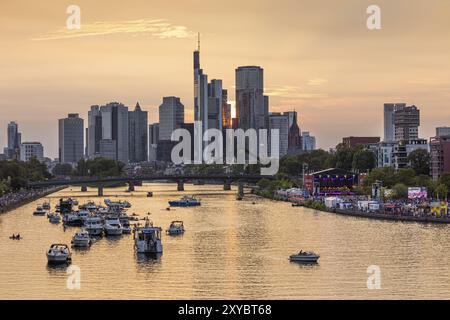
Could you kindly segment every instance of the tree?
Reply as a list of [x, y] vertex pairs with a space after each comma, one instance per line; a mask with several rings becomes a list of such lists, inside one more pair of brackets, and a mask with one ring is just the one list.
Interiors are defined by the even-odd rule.
[[374, 168], [376, 164], [375, 154], [371, 151], [366, 149], [359, 149], [355, 153], [354, 152], [352, 165], [353, 169], [357, 170], [361, 172], [365, 172]]
[[438, 184], [440, 184], [444, 185], [447, 189], [447, 195], [445, 196], [448, 196], [448, 190], [450, 190], [450, 173], [445, 173], [443, 174], [442, 174], [438, 181]]
[[73, 169], [71, 165], [67, 163], [60, 163], [55, 166], [52, 171], [53, 174], [59, 176], [65, 176], [72, 175], [73, 171]]
[[428, 151], [423, 149], [419, 149], [412, 151], [409, 155], [407, 159], [411, 167], [416, 173], [417, 174], [429, 175], [430, 173], [430, 155]]
[[342, 169], [348, 171], [352, 169], [352, 168], [354, 149], [351, 148], [343, 144], [339, 144], [336, 149], [336, 155], [335, 153], [336, 163], [336, 168]]
[[403, 168], [396, 171], [394, 179], [395, 183], [401, 183], [406, 185], [407, 186], [415, 186], [415, 179], [416, 175], [415, 171], [411, 168]]
[[442, 184], [438, 184], [435, 189], [434, 192], [435, 197], [438, 199], [444, 199], [446, 198], [448, 194], [448, 190], [449, 190], [446, 185]]
[[408, 188], [405, 184], [401, 183], [397, 183], [393, 188], [393, 197], [396, 199], [406, 199], [408, 196]]

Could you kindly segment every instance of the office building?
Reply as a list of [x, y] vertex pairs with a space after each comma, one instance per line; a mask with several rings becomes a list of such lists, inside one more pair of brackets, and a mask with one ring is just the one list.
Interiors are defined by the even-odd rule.
[[87, 141], [87, 158], [93, 158], [100, 154], [100, 142], [102, 139], [102, 116], [99, 105], [93, 105], [88, 113]]
[[439, 137], [450, 136], [450, 127], [437, 127], [436, 130], [436, 137]]
[[420, 110], [415, 106], [409, 106], [397, 109], [394, 113], [394, 121], [395, 137], [395, 141], [411, 140], [415, 140], [419, 139], [419, 134], [418, 129], [420, 125]]
[[391, 142], [395, 141], [395, 132], [394, 115], [395, 111], [402, 109], [406, 107], [406, 103], [385, 103], [384, 106], [384, 142]]
[[100, 107], [102, 126], [102, 138], [100, 142], [100, 156], [110, 158], [121, 162], [125, 164], [129, 163], [129, 121], [128, 108], [122, 104], [117, 102], [112, 102]]
[[[270, 139], [270, 151], [272, 147], [271, 143], [275, 143], [278, 145], [279, 153], [279, 157], [285, 156], [288, 152], [289, 142], [289, 116], [284, 114], [278, 113], [269, 113], [269, 127], [270, 131], [274, 130], [278, 130], [279, 134], [279, 141], [273, 141]], [[267, 151], [273, 156], [274, 156], [271, 152]]]
[[231, 129], [232, 127], [231, 105], [231, 104], [228, 103], [228, 92], [225, 88], [222, 91], [222, 125], [223, 129]]
[[393, 156], [394, 160], [394, 166], [396, 170], [410, 166], [409, 165], [408, 157], [413, 151], [421, 149], [424, 150], [429, 151], [429, 147], [427, 139], [414, 139], [412, 140], [402, 140], [396, 143], [394, 146]]
[[159, 108], [159, 141], [171, 141], [171, 136], [173, 131], [181, 127], [184, 122], [184, 106], [178, 97], [170, 96], [172, 97], [164, 97], [162, 103]]
[[194, 120], [202, 122], [202, 129], [204, 133], [208, 128], [208, 118], [209, 114], [208, 105], [209, 98], [208, 97], [208, 79], [207, 75], [203, 73], [203, 71], [200, 66], [200, 36], [199, 34], [198, 45], [198, 49], [194, 52], [193, 56], [194, 68]]
[[208, 85], [208, 122], [207, 129], [215, 129], [222, 130], [222, 106], [223, 102], [222, 91], [223, 91], [222, 86], [222, 80], [213, 79]]
[[84, 120], [80, 118], [78, 114], [69, 114], [67, 118], [59, 119], [59, 159], [60, 163], [67, 163], [74, 164], [84, 157]]
[[19, 131], [19, 127], [17, 123], [13, 121], [8, 124], [7, 129], [7, 146], [5, 149], [5, 155], [7, 159], [20, 159], [21, 134]]
[[32, 157], [36, 158], [38, 161], [43, 162], [44, 160], [44, 150], [43, 145], [39, 142], [23, 142], [20, 146], [20, 160], [25, 162], [29, 161]]
[[133, 163], [145, 162], [148, 158], [148, 113], [142, 110], [138, 102], [134, 111], [129, 111], [129, 161]]
[[157, 147], [159, 139], [159, 123], [155, 123], [150, 125], [149, 126], [149, 156], [148, 161], [156, 161], [157, 159]]
[[302, 149], [301, 137], [301, 133], [300, 128], [297, 121], [297, 113], [296, 111], [293, 111], [289, 112], [284, 112], [284, 116], [285, 114], [287, 116], [289, 121], [288, 125], [289, 129], [288, 142], [288, 153], [293, 155], [294, 154], [300, 153]]
[[235, 70], [236, 76], [236, 117], [238, 122], [237, 126], [242, 129], [246, 130], [252, 128], [256, 130], [268, 128], [268, 97], [263, 95], [264, 91], [263, 69], [257, 66], [242, 66], [244, 67], [239, 67]]
[[440, 178], [442, 174], [450, 172], [450, 135], [444, 135], [440, 136], [437, 136], [430, 139], [430, 173], [434, 181], [436, 181]]
[[309, 132], [302, 132], [302, 149], [305, 151], [311, 151], [316, 150], [316, 139], [313, 135], [312, 137]]

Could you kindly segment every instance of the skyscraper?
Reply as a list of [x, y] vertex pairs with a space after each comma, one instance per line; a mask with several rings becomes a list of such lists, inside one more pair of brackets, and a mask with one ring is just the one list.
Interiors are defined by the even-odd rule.
[[17, 123], [13, 121], [8, 124], [7, 131], [7, 147], [5, 150], [6, 157], [9, 159], [19, 159], [20, 157], [21, 134], [18, 130], [18, 125]]
[[303, 132], [302, 135], [302, 149], [306, 151], [311, 151], [316, 149], [316, 140], [314, 136], [311, 136], [309, 132]]
[[263, 95], [264, 90], [263, 69], [257, 66], [245, 66], [236, 68], [236, 116], [238, 123], [238, 127], [245, 130], [252, 128], [257, 130], [261, 128], [268, 129], [268, 97]]
[[84, 120], [80, 118], [78, 114], [69, 114], [67, 118], [59, 119], [59, 159], [60, 163], [69, 163], [74, 164], [83, 158], [84, 152]]
[[139, 103], [137, 103], [134, 111], [129, 111], [129, 161], [134, 163], [143, 162], [147, 161], [148, 157], [148, 113], [141, 110]]
[[395, 141], [395, 130], [394, 117], [395, 111], [402, 109], [406, 107], [406, 103], [385, 103], [384, 106], [384, 142], [391, 142]]
[[[289, 116], [285, 114], [277, 113], [270, 113], [269, 118], [269, 129], [271, 130], [276, 129], [274, 130], [279, 130], [279, 141], [273, 142], [278, 144], [279, 152], [279, 156], [282, 157], [288, 153], [289, 135]], [[272, 138], [269, 142], [272, 143]], [[272, 146], [269, 150], [271, 150]], [[273, 156], [275, 155], [270, 154]]]
[[292, 111], [290, 112], [285, 112], [284, 115], [288, 116], [289, 124], [289, 130], [288, 143], [289, 153], [291, 154], [302, 151], [301, 138], [300, 129], [298, 125], [297, 118], [297, 113], [296, 111]]
[[204, 133], [208, 128], [208, 119], [209, 115], [208, 106], [208, 79], [207, 75], [203, 73], [203, 71], [200, 67], [200, 34], [199, 36], [198, 45], [198, 49], [194, 53], [193, 57], [194, 63], [194, 117], [195, 121], [202, 121], [202, 129]]
[[87, 141], [87, 158], [93, 158], [100, 153], [100, 142], [102, 139], [102, 116], [100, 111], [100, 107], [97, 105], [93, 105], [88, 113], [88, 121], [87, 136], [88, 134]]
[[397, 109], [394, 113], [394, 119], [395, 141], [414, 140], [418, 139], [418, 128], [420, 125], [420, 110], [415, 106], [409, 106]]
[[222, 121], [222, 105], [223, 101], [222, 92], [223, 92], [222, 85], [222, 80], [213, 79], [208, 85], [208, 129], [214, 128], [215, 129], [222, 130], [223, 126]]
[[149, 156], [148, 161], [153, 161], [157, 160], [157, 147], [159, 139], [159, 123], [149, 124]]
[[170, 96], [172, 97], [164, 97], [162, 103], [159, 108], [159, 141], [165, 140], [170, 142], [172, 133], [176, 129], [180, 128], [184, 122], [184, 106], [178, 97]]
[[113, 102], [105, 105], [100, 108], [102, 119], [102, 139], [100, 142], [100, 155], [104, 157], [108, 157], [126, 164], [129, 159], [129, 131], [128, 108], [122, 104], [117, 102]]
[[233, 128], [232, 127], [231, 106], [232, 105], [228, 103], [228, 92], [226, 89], [222, 89], [222, 125], [223, 129]]
[[35, 157], [38, 161], [43, 162], [44, 160], [44, 152], [43, 145], [39, 142], [25, 142], [20, 145], [20, 160], [25, 162], [30, 160], [30, 158]]

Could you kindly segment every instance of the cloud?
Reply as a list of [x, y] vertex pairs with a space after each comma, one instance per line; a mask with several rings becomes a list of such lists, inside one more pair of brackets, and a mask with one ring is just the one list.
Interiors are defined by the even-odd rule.
[[102, 21], [86, 24], [81, 24], [81, 29], [75, 29], [71, 30], [64, 28], [38, 36], [32, 39], [35, 41], [54, 40], [76, 38], [122, 34], [131, 34], [132, 36], [143, 35], [150, 35], [161, 39], [176, 38], [188, 38], [195, 37], [196, 33], [189, 31], [187, 27], [173, 24], [164, 20], [158, 19], [154, 20], [142, 19], [137, 20], [119, 21]]
[[324, 93], [317, 93], [305, 92], [301, 90], [301, 88], [293, 86], [276, 86], [270, 87], [265, 89], [265, 94], [272, 97], [279, 97], [293, 99], [304, 99], [325, 98], [329, 96]]

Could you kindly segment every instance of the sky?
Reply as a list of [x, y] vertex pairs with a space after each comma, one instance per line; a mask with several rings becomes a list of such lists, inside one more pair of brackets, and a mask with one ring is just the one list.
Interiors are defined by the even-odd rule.
[[[383, 136], [382, 110], [384, 102], [404, 102], [421, 108], [420, 136], [427, 139], [434, 134], [434, 127], [450, 125], [450, 1], [446, 0], [277, 0], [234, 0], [212, 1], [190, 0], [129, 0], [125, 2], [116, 0], [0, 0], [0, 148], [6, 145], [6, 126], [9, 121], [18, 121], [23, 141], [39, 141], [43, 143], [46, 156], [56, 157], [58, 147], [57, 120], [71, 113], [79, 113], [87, 126], [87, 113], [91, 105], [119, 101], [132, 108], [138, 101], [143, 109], [149, 111], [149, 123], [158, 122], [158, 108], [164, 96], [179, 96], [185, 106], [186, 121], [193, 120], [193, 86], [192, 53], [197, 45], [196, 33], [201, 32], [201, 64], [210, 79], [223, 79], [225, 88], [229, 89], [229, 99], [234, 100], [235, 68], [245, 65], [258, 65], [264, 68], [265, 94], [270, 95], [270, 111], [276, 112], [297, 110], [300, 128], [316, 136], [318, 147], [327, 149], [336, 145], [345, 136]], [[66, 23], [69, 16], [66, 11], [69, 5], [78, 5], [81, 10], [81, 30], [67, 30]], [[367, 7], [374, 4], [381, 8], [381, 30], [367, 29]]]

